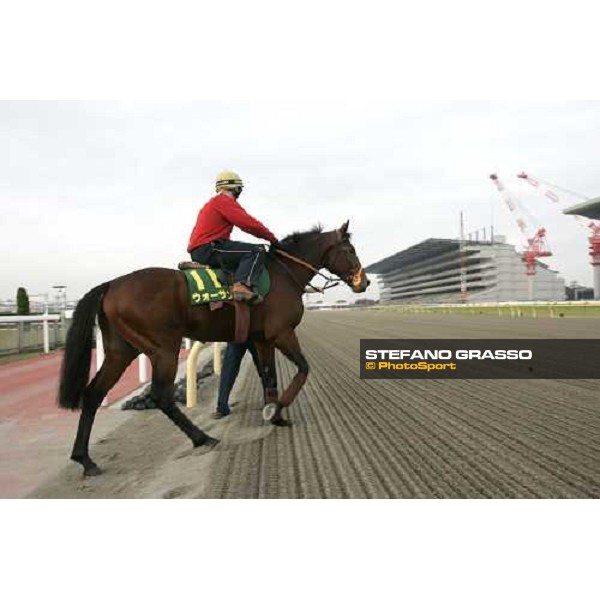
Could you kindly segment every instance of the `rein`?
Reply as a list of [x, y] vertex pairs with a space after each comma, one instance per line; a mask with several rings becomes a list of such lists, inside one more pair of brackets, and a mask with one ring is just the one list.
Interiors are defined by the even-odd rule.
[[[314, 286], [309, 283], [307, 285], [317, 292], [323, 294], [326, 290], [336, 286], [343, 280], [340, 278], [335, 279], [324, 274], [318, 269], [309, 263], [279, 248], [275, 248], [275, 252], [297, 264], [298, 264], [326, 280], [326, 284], [321, 288]], [[295, 277], [283, 262], [276, 259], [277, 261], [286, 271], [301, 290], [306, 288], [300, 284]], [[361, 268], [358, 272], [353, 274], [353, 280], [354, 282], [358, 276], [360, 278], [363, 269]]]

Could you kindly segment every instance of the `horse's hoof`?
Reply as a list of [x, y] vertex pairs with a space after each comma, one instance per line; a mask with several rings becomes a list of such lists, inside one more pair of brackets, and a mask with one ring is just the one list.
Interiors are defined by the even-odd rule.
[[201, 446], [209, 448], [213, 448], [219, 444], [220, 440], [207, 436], [207, 439], [201, 445]]
[[96, 465], [92, 466], [84, 469], [84, 476], [87, 477], [91, 477], [100, 475], [104, 472]]
[[203, 456], [211, 452], [214, 448], [220, 444], [220, 440], [207, 436], [203, 441], [195, 442], [193, 443], [193, 447], [186, 450], [177, 455], [176, 454], [176, 459], [180, 459], [185, 458], [196, 456]]
[[284, 419], [283, 417], [279, 416], [280, 417], [275, 417], [271, 419], [271, 423], [276, 426], [281, 427], [289, 427], [293, 424], [288, 420]]
[[277, 404], [273, 402], [265, 405], [262, 411], [262, 414], [263, 420], [267, 421], [271, 421], [274, 417], [277, 411]]

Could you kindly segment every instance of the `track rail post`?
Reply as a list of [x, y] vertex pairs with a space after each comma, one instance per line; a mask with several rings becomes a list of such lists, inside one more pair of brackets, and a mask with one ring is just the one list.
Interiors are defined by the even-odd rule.
[[146, 383], [148, 380], [148, 357], [144, 354], [140, 354], [138, 358], [138, 378], [140, 383]]
[[214, 342], [214, 353], [213, 357], [214, 373], [217, 375], [221, 375], [222, 365], [221, 342]]
[[104, 360], [104, 353], [103, 340], [102, 333], [99, 327], [96, 327], [96, 338], [95, 336], [96, 344], [96, 371], [97, 373], [100, 369]]
[[192, 345], [190, 352], [187, 359], [186, 368], [186, 407], [191, 408], [197, 405], [197, 389], [196, 376], [198, 357], [200, 351], [204, 344], [201, 342], [195, 341]]

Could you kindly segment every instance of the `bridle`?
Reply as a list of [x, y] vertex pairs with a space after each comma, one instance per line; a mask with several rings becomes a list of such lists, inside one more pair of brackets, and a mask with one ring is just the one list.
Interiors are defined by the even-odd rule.
[[[303, 267], [326, 280], [326, 284], [320, 288], [308, 283], [307, 285], [317, 292], [323, 294], [326, 290], [336, 286], [343, 281], [352, 286], [358, 285], [364, 272], [364, 268], [360, 267], [354, 270], [345, 278], [334, 278], [324, 274], [317, 268], [306, 261], [287, 252], [279, 248], [275, 248], [275, 252]], [[283, 262], [274, 257], [289, 275], [299, 288], [304, 291], [305, 287], [300, 284], [292, 273]], [[323, 256], [326, 257], [329, 251], [339, 243], [337, 240], [336, 243], [331, 245], [325, 252]]]

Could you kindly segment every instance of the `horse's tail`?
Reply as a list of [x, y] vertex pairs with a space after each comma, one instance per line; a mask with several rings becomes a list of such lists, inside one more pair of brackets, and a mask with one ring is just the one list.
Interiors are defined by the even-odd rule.
[[93, 333], [96, 317], [99, 311], [102, 298], [110, 283], [106, 282], [90, 290], [78, 303], [75, 309], [72, 322], [67, 335], [59, 385], [58, 404], [62, 408], [74, 410], [80, 407], [83, 393], [88, 383], [93, 342]]

